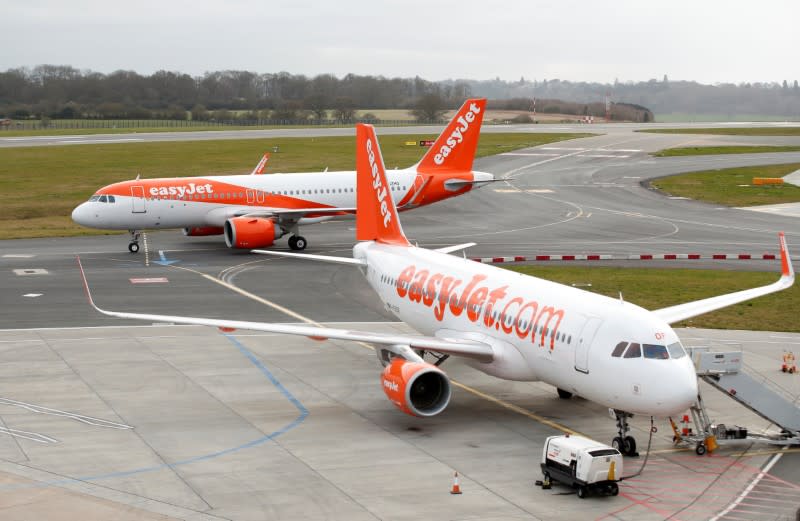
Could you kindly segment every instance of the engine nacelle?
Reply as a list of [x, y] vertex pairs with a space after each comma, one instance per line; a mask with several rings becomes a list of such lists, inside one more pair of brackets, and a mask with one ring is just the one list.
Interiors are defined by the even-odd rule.
[[182, 228], [183, 235], [188, 236], [204, 236], [219, 235], [224, 233], [224, 229], [221, 227], [194, 227], [192, 228]]
[[270, 219], [258, 217], [236, 217], [227, 220], [224, 225], [224, 234], [226, 243], [229, 248], [255, 248], [272, 246], [274, 240], [284, 235], [283, 230]]
[[434, 365], [423, 362], [411, 362], [396, 356], [381, 374], [381, 381], [384, 392], [392, 403], [402, 411], [411, 415], [425, 417], [433, 416], [443, 411], [449, 403], [451, 392], [449, 379], [444, 372]]

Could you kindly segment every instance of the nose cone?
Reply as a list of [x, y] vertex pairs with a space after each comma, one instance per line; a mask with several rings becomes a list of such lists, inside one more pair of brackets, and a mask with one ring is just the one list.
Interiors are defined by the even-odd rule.
[[80, 225], [90, 227], [91, 225], [91, 218], [92, 212], [90, 207], [90, 203], [85, 202], [76, 207], [73, 211], [71, 215], [72, 220], [76, 223]]
[[677, 360], [673, 371], [672, 379], [673, 383], [671, 391], [663, 397], [662, 406], [666, 410], [671, 414], [677, 414], [686, 411], [697, 401], [698, 391], [697, 377], [694, 365], [689, 357], [684, 357], [683, 359]]

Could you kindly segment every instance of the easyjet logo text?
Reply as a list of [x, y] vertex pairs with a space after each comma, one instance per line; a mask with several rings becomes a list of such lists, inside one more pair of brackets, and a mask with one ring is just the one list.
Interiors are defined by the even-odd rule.
[[380, 174], [378, 165], [376, 162], [376, 156], [373, 149], [372, 140], [367, 138], [366, 146], [369, 164], [373, 180], [373, 186], [377, 198], [380, 204], [380, 212], [383, 218], [383, 226], [387, 228], [392, 219], [386, 199], [387, 195], [387, 188], [383, 185]]
[[458, 317], [464, 314], [468, 320], [474, 323], [482, 323], [484, 327], [502, 331], [507, 334], [515, 334], [521, 339], [528, 338], [544, 347], [546, 338], [550, 337], [549, 349], [553, 349], [557, 331], [565, 314], [563, 310], [517, 296], [509, 298], [507, 285], [493, 288], [486, 282], [488, 277], [481, 274], [473, 275], [468, 282], [442, 273], [432, 273], [426, 269], [417, 269], [415, 265], [410, 265], [401, 271], [396, 283], [396, 292], [400, 297], [432, 309], [436, 321], [442, 321], [447, 314]]
[[188, 183], [188, 185], [180, 186], [172, 186], [152, 187], [149, 189], [149, 193], [154, 196], [163, 196], [176, 195], [179, 197], [183, 197], [184, 195], [205, 194], [209, 194], [213, 193], [213, 185], [209, 183], [201, 185], [197, 185], [194, 183]]
[[475, 103], [471, 103], [469, 107], [469, 111], [463, 115], [458, 117], [456, 121], [457, 125], [445, 142], [434, 156], [434, 162], [438, 165], [442, 165], [444, 161], [453, 151], [464, 140], [465, 134], [476, 117], [481, 111], [480, 107]]

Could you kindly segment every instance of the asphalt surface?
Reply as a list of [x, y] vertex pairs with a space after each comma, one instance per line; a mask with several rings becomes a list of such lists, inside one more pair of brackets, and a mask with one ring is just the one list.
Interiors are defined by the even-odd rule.
[[[666, 197], [643, 186], [647, 180], [686, 171], [744, 165], [800, 162], [800, 153], [668, 158], [652, 158], [646, 153], [671, 146], [721, 143], [800, 144], [800, 138], [758, 138], [632, 133], [636, 126], [610, 126], [609, 134], [480, 159], [475, 167], [508, 180], [459, 198], [401, 215], [405, 232], [422, 246], [435, 247], [471, 241], [479, 243], [466, 253], [471, 257], [553, 254], [777, 254], [777, 232], [785, 232], [796, 270], [800, 267], [800, 222], [790, 214], [734, 209]], [[81, 256], [97, 304], [107, 309], [283, 322], [298, 320], [282, 311], [281, 307], [320, 322], [391, 322], [357, 270], [344, 266], [295, 262], [227, 250], [221, 237], [190, 238], [173, 231], [147, 233], [147, 247], [134, 256], [127, 252], [127, 235], [0, 241], [0, 330], [9, 370], [17, 359], [26, 359], [24, 380], [11, 379], [30, 393], [25, 401], [55, 402], [70, 396], [70, 385], [55, 394], [25, 385], [37, 379], [36, 368], [45, 362], [24, 348], [50, 336], [51, 351], [71, 365], [68, 347], [57, 342], [75, 336], [88, 351], [75, 373], [94, 376], [99, 390], [112, 384], [100, 365], [87, 362], [115, 356], [119, 337], [130, 337], [135, 345], [146, 345], [202, 389], [211, 385], [171, 358], [172, 333], [163, 333], [161, 341], [132, 328], [103, 341], [107, 330], [82, 330], [94, 326], [123, 326], [135, 324], [99, 315], [86, 304], [74, 257]], [[470, 444], [447, 448], [447, 439], [460, 438], [443, 420], [420, 426], [395, 422], [396, 414], [373, 387], [376, 377], [374, 359], [369, 359], [372, 369], [351, 373], [346, 363], [338, 374], [326, 371], [339, 357], [314, 370], [313, 346], [291, 342], [305, 353], [302, 363], [283, 350], [272, 360], [268, 346], [255, 346], [258, 357], [280, 364], [282, 377], [306, 383], [327, 396], [337, 394], [338, 414], [368, 419], [366, 430], [340, 431], [341, 421], [315, 423], [313, 428], [367, 441], [376, 429], [391, 433], [420, 427], [435, 445], [412, 443], [435, 460], [455, 469]], [[574, 506], [575, 499], [534, 496], [541, 508], [530, 506], [524, 499], [537, 472], [527, 462], [524, 490], [490, 473], [468, 484], [489, 492], [492, 499], [479, 495], [453, 518], [465, 518], [480, 510], [482, 518], [570, 519], [576, 516], [602, 517], [627, 504]], [[453, 365], [454, 375], [485, 392], [510, 399], [514, 404], [603, 439], [613, 430], [613, 424], [597, 406], [568, 412], [552, 407], [552, 401], [527, 399], [535, 384], [521, 386], [484, 377]], [[146, 497], [231, 519], [298, 517], [297, 511], [276, 509], [268, 499], [241, 513], [231, 503], [219, 511], [201, 504], [207, 496], [201, 492], [190, 500], [157, 493], [147, 477], [141, 482], [115, 483], [111, 488], [133, 494], [143, 486]], [[554, 431], [529, 418], [510, 413], [506, 428], [523, 434], [500, 459], [489, 449], [474, 465], [513, 465], [522, 450], [535, 455], [544, 436]], [[352, 220], [304, 227], [310, 253], [348, 255], [354, 239]], [[663, 261], [663, 265], [780, 272], [778, 261]], [[781, 456], [768, 475], [791, 484], [800, 483], [797, 453]], [[403, 502], [394, 494], [383, 507], [369, 506], [367, 518], [412, 518], [418, 512], [387, 507]], [[663, 519], [662, 511], [639, 508], [643, 503], [632, 489], [627, 499], [637, 507], [613, 515], [625, 519]], [[147, 444], [158, 438], [154, 451], [168, 460], [183, 456], [164, 449], [171, 435], [157, 429], [143, 435]], [[722, 396], [714, 412], [729, 423], [748, 418]], [[76, 476], [84, 475], [56, 456], [36, 468]], [[474, 439], [492, 438], [491, 421], [471, 429], [468, 422], [455, 422]], [[362, 517], [344, 506], [333, 514], [308, 510], [308, 518]], [[496, 404], [474, 397], [467, 402], [496, 420]], [[706, 519], [709, 513], [686, 514], [691, 495], [687, 490], [684, 504], [669, 509], [686, 513], [680, 519]], [[270, 306], [203, 276], [212, 276], [280, 307]], [[194, 361], [209, 378], [223, 378], [205, 358]], [[389, 466], [409, 480], [420, 479], [410, 464]], [[146, 394], [153, 415], [170, 415], [155, 405], [163, 392]], [[190, 346], [220, 335], [211, 332], [175, 342]], [[800, 344], [798, 335], [781, 335], [772, 347]], [[430, 505], [439, 500], [425, 494], [418, 511], [438, 515]], [[308, 450], [326, 442], [311, 435], [296, 441]], [[180, 426], [199, 430], [198, 437], [205, 440], [204, 418]], [[509, 495], [498, 509], [479, 510], [508, 491]], [[113, 378], [126, 379], [125, 362], [117, 359]], [[759, 352], [760, 370], [769, 371], [772, 355]], [[328, 474], [328, 482], [347, 496], [353, 492]], [[190, 513], [153, 509], [149, 511], [189, 519]], [[357, 445], [341, 456], [343, 461], [360, 458]], [[149, 389], [147, 371], [132, 371], [144, 387]], [[42, 333], [8, 331], [29, 328], [65, 328]], [[7, 465], [0, 471], [42, 480]], [[144, 415], [135, 428], [145, 431], [154, 418]], [[747, 461], [757, 470], [772, 453]], [[178, 472], [191, 488], [204, 489], [197, 481]], [[349, 401], [369, 395], [371, 402], [353, 406]], [[732, 501], [741, 490], [731, 485], [726, 501]], [[19, 396], [15, 386], [6, 385], [2, 394]], [[326, 389], [326, 385], [342, 385], [349, 380], [346, 391]], [[129, 467], [108, 464], [103, 471], [122, 471]], [[617, 261], [616, 265], [641, 266], [643, 261]], [[339, 347], [359, 360], [358, 348]], [[471, 411], [461, 408], [452, 414], [467, 419]], [[403, 450], [389, 443], [377, 452]], [[158, 282], [134, 283], [131, 279], [162, 279]], [[18, 456], [6, 455], [0, 461], [19, 462]], [[312, 417], [324, 416], [324, 410], [312, 408]], [[303, 481], [287, 470], [287, 481]], [[551, 130], [550, 126], [531, 125], [532, 130]], [[144, 139], [171, 139], [154, 133]], [[220, 398], [237, 392], [237, 383]], [[177, 406], [193, 406], [190, 397]], [[728, 341], [743, 341], [734, 332]], [[320, 463], [303, 459], [312, 469]], [[638, 425], [640, 439], [647, 424]], [[366, 505], [356, 493], [354, 502]], [[282, 240], [275, 247], [289, 249]]]

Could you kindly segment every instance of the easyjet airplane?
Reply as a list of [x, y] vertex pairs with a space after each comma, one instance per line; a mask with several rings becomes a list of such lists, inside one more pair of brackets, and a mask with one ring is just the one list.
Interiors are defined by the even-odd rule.
[[380, 382], [390, 401], [403, 412], [419, 416], [439, 415], [451, 400], [450, 380], [439, 366], [450, 356], [462, 357], [472, 367], [499, 378], [520, 381], [542, 381], [555, 386], [561, 399], [577, 395], [615, 410], [619, 435], [611, 443], [628, 456], [636, 452], [636, 440], [628, 434], [628, 418], [633, 414], [668, 416], [687, 410], [698, 398], [696, 370], [670, 324], [792, 286], [794, 273], [782, 233], [779, 237], [782, 273], [779, 280], [769, 285], [650, 311], [631, 303], [449, 255], [474, 243], [432, 250], [412, 246], [404, 236], [390, 192], [373, 127], [359, 124], [357, 131], [357, 240], [350, 258], [256, 250], [261, 253], [357, 266], [390, 312], [425, 336], [201, 318], [107, 311], [95, 307], [83, 274], [85, 287], [92, 306], [105, 315], [139, 320], [213, 326], [227, 331], [242, 329], [307, 336], [318, 340], [333, 339], [374, 343], [379, 362], [384, 366]]
[[[74, 209], [72, 219], [78, 224], [93, 228], [130, 230], [131, 238], [128, 248], [132, 253], [139, 250], [140, 230], [182, 228], [186, 236], [224, 235], [227, 246], [233, 248], [255, 248], [271, 246], [276, 239], [290, 233], [288, 244], [292, 250], [305, 250], [308, 241], [299, 234], [300, 226], [328, 220], [355, 212], [355, 171], [257, 175], [237, 175], [184, 178], [137, 179], [108, 185], [97, 191], [91, 198]], [[492, 174], [471, 171], [486, 103], [486, 99], [471, 99], [466, 101], [420, 162], [407, 169], [390, 171], [386, 188], [400, 210], [412, 209], [465, 193], [494, 180]], [[266, 156], [252, 173], [261, 173]]]

